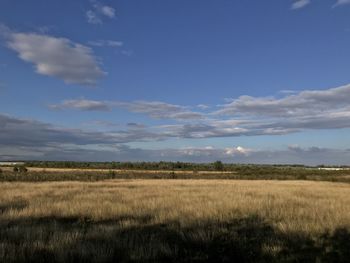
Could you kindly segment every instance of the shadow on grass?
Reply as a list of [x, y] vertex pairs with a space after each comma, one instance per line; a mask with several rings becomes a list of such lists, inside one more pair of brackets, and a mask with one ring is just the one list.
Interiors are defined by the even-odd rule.
[[5, 221], [0, 219], [0, 262], [7, 262], [350, 262], [350, 232], [346, 229], [338, 229], [332, 233], [327, 233], [313, 238], [299, 233], [285, 234], [278, 231], [257, 216], [233, 220], [226, 222], [203, 221], [183, 228], [178, 222], [168, 222], [164, 224], [152, 224], [152, 216], [123, 216], [111, 220], [94, 222], [87, 218], [71, 217], [55, 217], [27, 218], [20, 220]]
[[16, 200], [11, 202], [0, 204], [0, 214], [7, 212], [9, 210], [15, 210], [19, 211], [22, 210], [28, 206], [28, 202], [24, 200]]

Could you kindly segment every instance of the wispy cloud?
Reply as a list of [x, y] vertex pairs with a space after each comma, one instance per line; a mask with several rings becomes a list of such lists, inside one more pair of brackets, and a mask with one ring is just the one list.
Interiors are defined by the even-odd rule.
[[294, 10], [303, 8], [310, 4], [312, 2], [309, 0], [300, 0], [296, 1], [292, 4], [291, 9], [293, 9]]
[[120, 52], [123, 56], [124, 55], [129, 57], [133, 55], [135, 53], [131, 50], [123, 50]]
[[210, 108], [210, 106], [203, 104], [198, 104], [197, 107], [198, 108], [202, 110], [205, 110]]
[[97, 40], [95, 41], [89, 41], [88, 44], [92, 46], [101, 47], [121, 47], [123, 46], [123, 42], [114, 40]]
[[282, 98], [241, 96], [230, 103], [222, 106], [219, 110], [213, 113], [213, 116], [228, 116], [235, 119], [243, 119], [250, 121], [240, 126], [246, 129], [248, 133], [259, 134], [283, 134], [301, 131], [307, 129], [333, 129], [346, 128], [350, 127], [350, 107], [348, 102], [350, 99], [350, 85], [346, 85], [340, 87], [323, 90], [306, 90], [292, 95], [288, 95]]
[[211, 146], [201, 147], [195, 147], [191, 146], [179, 148], [150, 149], [132, 148], [124, 143], [139, 141], [153, 141], [165, 139], [166, 136], [149, 131], [142, 125], [135, 123], [127, 124], [130, 129], [110, 132], [96, 132], [58, 127], [54, 125], [38, 121], [17, 118], [0, 114], [0, 160], [13, 159], [63, 160], [86, 161], [111, 161], [116, 159], [124, 161], [172, 161], [211, 162], [219, 159], [225, 162], [248, 163], [281, 163], [324, 164], [347, 164], [350, 157], [350, 151], [346, 150], [322, 148], [316, 146], [308, 148], [303, 148], [293, 144], [286, 149], [276, 150], [253, 149], [242, 146], [230, 146], [223, 148], [219, 148]]
[[338, 6], [350, 4], [350, 0], [337, 0], [337, 1], [334, 5], [333, 7], [337, 7]]
[[[140, 123], [129, 123], [125, 126], [114, 125], [109, 128], [120, 128], [119, 130], [103, 131], [96, 131], [67, 128], [35, 120], [22, 119], [6, 115], [0, 114], [0, 158], [17, 158], [62, 160], [60, 159], [83, 160], [147, 160], [151, 161], [166, 160], [198, 161], [202, 162], [213, 161], [220, 159], [227, 162], [258, 163], [293, 163], [316, 164], [328, 163], [333, 164], [344, 164], [350, 159], [350, 150], [329, 149], [317, 147], [303, 148], [294, 144], [283, 150], [264, 150], [248, 148], [243, 146], [228, 146], [224, 148], [216, 148], [211, 146], [203, 147], [187, 147], [176, 149], [165, 149], [152, 150], [133, 148], [124, 145], [131, 142], [151, 142], [173, 138], [198, 138], [227, 137], [247, 135], [253, 136], [267, 134], [271, 135], [291, 132], [294, 128], [287, 131], [288, 127], [295, 127], [296, 123], [291, 122], [279, 123], [264, 123], [264, 121], [228, 120], [208, 120], [207, 123], [167, 125], [150, 127]], [[329, 122], [331, 118], [318, 118], [319, 123], [314, 119], [299, 124], [300, 128], [331, 127], [335, 128], [339, 119], [325, 125], [325, 122]], [[100, 107], [99, 103], [94, 105], [81, 103], [80, 106], [88, 111], [92, 107]], [[350, 127], [349, 117], [343, 120], [342, 125]], [[97, 123], [95, 125], [106, 125]]]
[[87, 19], [88, 23], [93, 24], [102, 24], [103, 22], [102, 18], [105, 17], [112, 19], [115, 18], [116, 14], [116, 12], [114, 8], [110, 6], [102, 4], [102, 3], [98, 1], [93, 0], [91, 1], [92, 5], [92, 9], [87, 11], [86, 14]]
[[114, 18], [115, 16], [115, 9], [109, 6], [103, 5], [96, 8], [99, 9], [101, 14], [102, 14], [110, 18]]
[[172, 104], [156, 101], [137, 101], [133, 102], [113, 102], [116, 107], [124, 108], [132, 112], [145, 114], [153, 118], [160, 119], [199, 119], [203, 117], [201, 113], [189, 111], [186, 107], [178, 105]]
[[64, 100], [61, 104], [57, 105], [50, 105], [48, 106], [52, 109], [76, 109], [86, 111], [110, 111], [111, 109], [110, 104], [105, 102], [92, 100], [78, 99], [80, 100]]
[[86, 11], [86, 16], [88, 23], [97, 25], [98, 24], [102, 24], [102, 20], [94, 11], [90, 10]]
[[27, 62], [34, 64], [36, 72], [42, 75], [55, 77], [61, 79], [67, 83], [70, 83], [84, 85], [95, 85], [98, 79], [104, 76], [106, 73], [102, 71], [96, 58], [93, 53], [92, 49], [86, 46], [74, 42], [66, 38], [61, 38], [42, 34], [32, 33], [19, 33], [6, 30], [6, 36], [7, 46], [18, 54], [19, 58]]
[[270, 97], [258, 97], [242, 96], [233, 100], [229, 104], [220, 105], [218, 110], [209, 112], [192, 111], [190, 106], [184, 106], [156, 101], [134, 101], [130, 102], [118, 101], [100, 101], [83, 99], [67, 100], [49, 107], [56, 109], [73, 109], [87, 111], [105, 111], [113, 109], [124, 109], [132, 113], [143, 114], [153, 119], [174, 120], [179, 121], [175, 124], [165, 124], [161, 127], [161, 133], [169, 137], [188, 138], [202, 138], [225, 137], [271, 135], [279, 135], [293, 133], [313, 129], [331, 129], [350, 128], [350, 84], [345, 86], [323, 90], [307, 90], [280, 98]]
[[235, 115], [239, 114], [260, 116], [281, 117], [304, 117], [312, 115], [333, 112], [347, 111], [349, 106], [348, 102], [350, 97], [350, 85], [346, 85], [340, 87], [323, 90], [306, 90], [293, 95], [289, 95], [279, 99], [272, 97], [260, 97], [242, 96], [223, 106], [220, 110], [215, 113], [219, 114], [230, 115], [234, 114]]
[[103, 111], [110, 110], [113, 108], [125, 109], [131, 112], [144, 114], [152, 118], [159, 119], [191, 120], [194, 119], [201, 119], [204, 117], [201, 113], [188, 110], [186, 107], [178, 105], [155, 101], [136, 101], [132, 102], [114, 101], [101, 101], [81, 99], [74, 100], [65, 100], [59, 104], [53, 104], [48, 107], [55, 109], [76, 109], [86, 111]]
[[1, 130], [0, 137], [0, 149], [3, 147], [34, 147], [38, 149], [43, 149], [47, 147], [55, 147], [63, 144], [70, 145], [99, 145], [112, 146], [123, 143], [139, 141], [155, 141], [164, 138], [163, 134], [159, 134], [146, 130], [138, 129], [122, 130], [106, 132], [94, 131], [88, 131], [80, 129], [66, 128], [61, 127], [48, 123], [32, 120], [18, 118], [11, 116], [0, 114], [0, 126]]

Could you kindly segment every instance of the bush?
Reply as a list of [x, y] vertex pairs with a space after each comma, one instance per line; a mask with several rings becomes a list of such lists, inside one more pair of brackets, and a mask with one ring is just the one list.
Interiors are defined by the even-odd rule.
[[224, 166], [222, 162], [220, 161], [215, 161], [213, 165], [215, 170], [218, 171], [223, 171], [224, 170]]
[[17, 173], [26, 173], [28, 171], [26, 167], [24, 166], [15, 166], [13, 169], [14, 172]]

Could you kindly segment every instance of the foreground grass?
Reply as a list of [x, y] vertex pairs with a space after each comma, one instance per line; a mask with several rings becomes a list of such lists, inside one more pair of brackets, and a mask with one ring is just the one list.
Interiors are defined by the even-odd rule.
[[227, 262], [350, 262], [350, 188], [349, 184], [320, 182], [290, 181], [179, 180], [111, 180], [100, 182], [8, 183], [0, 183], [0, 262], [145, 262], [149, 261], [184, 262], [200, 261]]

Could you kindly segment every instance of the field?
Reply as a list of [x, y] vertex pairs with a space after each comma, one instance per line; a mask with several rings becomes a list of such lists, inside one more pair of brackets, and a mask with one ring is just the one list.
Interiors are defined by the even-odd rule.
[[204, 262], [350, 262], [350, 184], [337, 182], [252, 180], [167, 180], [134, 180], [115, 179], [93, 182], [72, 181], [54, 182], [0, 182], [0, 262]]
[[121, 163], [113, 165], [110, 163], [69, 163], [69, 167], [65, 167], [67, 163], [53, 162], [42, 162], [38, 163], [26, 163], [25, 172], [13, 172], [14, 167], [0, 167], [0, 182], [36, 182], [59, 181], [100, 181], [112, 179], [215, 179], [250, 180], [305, 180], [320, 181], [343, 182], [350, 183], [350, 168], [343, 168], [339, 170], [324, 170], [314, 167], [288, 166], [262, 165], [234, 165], [224, 164], [221, 170], [217, 170], [214, 164], [171, 163]]

